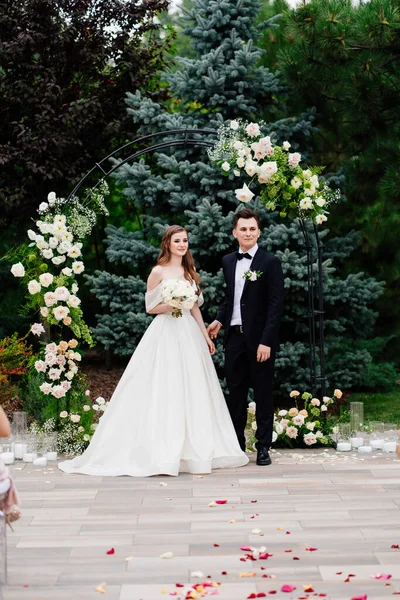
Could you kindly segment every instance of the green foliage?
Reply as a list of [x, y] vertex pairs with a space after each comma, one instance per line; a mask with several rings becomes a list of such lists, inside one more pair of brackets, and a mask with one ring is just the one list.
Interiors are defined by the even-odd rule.
[[157, 93], [156, 73], [164, 63], [164, 51], [169, 48], [171, 40], [170, 31], [161, 41], [155, 16], [169, 6], [167, 0], [151, 0], [141, 3], [131, 0], [111, 3], [107, 0], [89, 0], [85, 2], [66, 2], [62, 0], [18, 0], [0, 3], [0, 118], [2, 125], [0, 133], [0, 201], [3, 209], [1, 217], [9, 222], [26, 221], [39, 201], [44, 200], [51, 187], [61, 194], [100, 158], [121, 145], [135, 130], [127, 119], [124, 104], [126, 90], [147, 90]]
[[393, 391], [384, 393], [352, 393], [348, 400], [351, 402], [364, 402], [364, 418], [365, 422], [374, 421], [389, 423], [396, 423], [400, 426], [400, 415], [399, 410], [400, 394], [400, 390], [398, 389]]

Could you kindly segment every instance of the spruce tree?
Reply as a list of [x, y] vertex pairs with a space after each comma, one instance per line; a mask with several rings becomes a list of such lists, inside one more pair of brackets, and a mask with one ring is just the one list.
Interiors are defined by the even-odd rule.
[[[206, 321], [211, 321], [223, 296], [223, 279], [220, 267], [221, 256], [234, 249], [231, 223], [237, 204], [233, 191], [239, 180], [231, 173], [225, 177], [214, 168], [203, 149], [185, 148], [157, 153], [135, 163], [122, 165], [117, 172], [117, 184], [126, 203], [139, 215], [136, 225], [129, 231], [110, 224], [107, 228], [106, 253], [113, 273], [99, 271], [88, 277], [91, 290], [103, 305], [104, 313], [97, 315], [98, 323], [93, 333], [105, 347], [122, 356], [131, 354], [150, 318], [144, 314], [145, 279], [158, 254], [160, 238], [167, 225], [178, 223], [188, 227], [191, 248], [197, 263], [206, 300], [203, 312]], [[287, 140], [304, 154], [311, 151], [306, 145], [312, 129], [313, 113], [307, 110], [297, 120], [284, 113], [281, 100], [285, 93], [279, 76], [260, 65], [261, 52], [256, 45], [258, 33], [255, 25], [260, 4], [253, 1], [195, 0], [185, 30], [198, 57], [179, 59], [179, 68], [165, 74], [171, 99], [166, 107], [136, 93], [127, 97], [128, 112], [142, 134], [165, 130], [206, 127], [215, 129], [227, 119], [239, 117], [266, 122], [265, 130], [279, 141]], [[277, 386], [283, 394], [293, 387], [309, 387], [307, 299], [307, 267], [303, 235], [297, 222], [281, 223], [277, 214], [270, 214], [256, 201], [254, 206], [261, 213], [262, 233], [259, 242], [262, 247], [273, 252], [281, 259], [286, 281], [287, 294], [282, 335], [282, 348], [277, 361]], [[336, 345], [333, 355], [342, 354], [346, 368], [340, 365], [329, 375], [333, 384], [349, 387], [361, 377], [371, 359], [370, 354], [344, 353], [343, 346], [345, 339], [369, 334], [375, 317], [370, 305], [381, 293], [382, 285], [357, 273], [342, 281], [334, 274], [335, 263], [346, 258], [356, 244], [355, 236], [349, 235], [345, 239], [331, 240], [328, 244], [324, 272], [328, 313], [327, 334]], [[215, 360], [222, 373], [223, 354], [220, 339]]]

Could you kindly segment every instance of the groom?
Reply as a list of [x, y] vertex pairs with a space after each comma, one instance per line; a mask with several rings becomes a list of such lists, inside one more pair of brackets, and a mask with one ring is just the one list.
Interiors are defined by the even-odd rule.
[[284, 297], [284, 280], [280, 260], [258, 247], [257, 240], [260, 235], [259, 215], [248, 207], [237, 212], [233, 221], [233, 234], [239, 244], [239, 251], [223, 256], [222, 263], [226, 285], [226, 297], [218, 312], [217, 317], [208, 327], [210, 338], [215, 339], [220, 329], [224, 326], [225, 366], [226, 379], [229, 391], [227, 403], [241, 448], [245, 451], [245, 438], [244, 433], [247, 417], [247, 400], [249, 387], [253, 387], [256, 406], [257, 437], [257, 465], [271, 465], [269, 450], [272, 439], [274, 412], [272, 395], [274, 362], [278, 344], [278, 337]]

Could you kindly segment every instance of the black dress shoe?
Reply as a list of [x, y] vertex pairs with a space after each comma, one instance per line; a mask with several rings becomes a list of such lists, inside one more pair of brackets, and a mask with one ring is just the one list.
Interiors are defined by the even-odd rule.
[[262, 466], [266, 466], [271, 464], [272, 463], [271, 459], [269, 455], [268, 448], [266, 447], [259, 447], [257, 451], [257, 457], [256, 464]]

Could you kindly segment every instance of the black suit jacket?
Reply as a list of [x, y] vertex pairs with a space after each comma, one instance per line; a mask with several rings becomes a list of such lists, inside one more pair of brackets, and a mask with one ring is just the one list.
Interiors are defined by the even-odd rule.
[[[279, 345], [279, 328], [283, 309], [284, 289], [284, 278], [280, 262], [278, 258], [258, 248], [249, 268], [253, 271], [262, 271], [262, 275], [255, 281], [246, 280], [240, 302], [244, 339], [249, 348], [256, 350], [260, 343], [270, 347], [274, 355]], [[224, 326], [224, 344], [226, 344], [233, 310], [236, 262], [237, 264], [236, 251], [223, 257], [222, 264], [226, 285], [226, 298], [220, 308], [216, 318]]]

